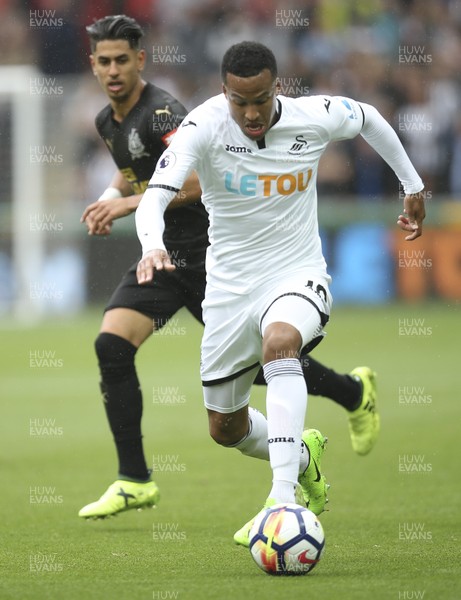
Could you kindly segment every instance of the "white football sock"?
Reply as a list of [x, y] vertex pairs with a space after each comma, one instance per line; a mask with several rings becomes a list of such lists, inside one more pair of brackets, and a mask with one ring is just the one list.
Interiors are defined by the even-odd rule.
[[268, 440], [270, 461], [273, 474], [273, 486], [269, 497], [273, 498], [278, 502], [295, 502], [295, 491], [300, 470], [301, 446], [301, 440], [307, 404], [307, 389], [300, 363], [298, 359], [282, 359], [268, 362], [263, 368], [265, 377], [268, 385], [266, 399], [267, 408]]
[[[269, 461], [268, 433], [266, 417], [259, 411], [249, 406], [249, 432], [242, 440], [233, 446], [247, 456]], [[301, 452], [300, 459], [299, 474], [304, 473], [308, 466], [310, 457], [308, 448], [301, 441]]]
[[249, 407], [249, 432], [243, 439], [234, 446], [245, 455], [265, 460], [269, 460], [269, 453], [267, 439], [268, 439], [267, 426], [267, 421], [264, 415], [256, 409]]

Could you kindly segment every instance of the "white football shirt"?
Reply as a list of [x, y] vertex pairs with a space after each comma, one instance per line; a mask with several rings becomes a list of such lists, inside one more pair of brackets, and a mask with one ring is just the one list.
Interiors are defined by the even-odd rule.
[[276, 281], [306, 268], [311, 275], [327, 276], [318, 229], [316, 181], [319, 161], [329, 141], [353, 138], [360, 133], [365, 118], [361, 106], [349, 98], [322, 96], [292, 98], [277, 96], [278, 121], [269, 129], [262, 141], [254, 141], [245, 136], [231, 116], [225, 96], [221, 94], [210, 99], [189, 113], [177, 131], [169, 147], [161, 157], [137, 213], [137, 229], [144, 251], [164, 247], [161, 242], [162, 224], [146, 208], [148, 202], [155, 202], [164, 209], [174, 193], [180, 189], [191, 171], [196, 170], [203, 191], [202, 200], [209, 214], [209, 232], [210, 244], [207, 255], [207, 280], [213, 286], [239, 294], [247, 293], [272, 278]]

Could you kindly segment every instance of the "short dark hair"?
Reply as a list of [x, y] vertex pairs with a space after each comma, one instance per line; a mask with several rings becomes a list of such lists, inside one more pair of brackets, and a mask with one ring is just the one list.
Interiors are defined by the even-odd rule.
[[265, 69], [269, 69], [274, 80], [277, 76], [277, 65], [276, 60], [272, 51], [261, 43], [249, 41], [244, 41], [231, 46], [226, 52], [222, 60], [221, 71], [222, 80], [225, 84], [228, 73], [241, 77], [251, 77], [257, 75]]
[[97, 20], [92, 24], [85, 28], [90, 39], [91, 51], [94, 52], [99, 41], [108, 40], [117, 40], [122, 39], [127, 41], [131, 49], [140, 50], [140, 40], [143, 36], [144, 32], [136, 20], [125, 15], [110, 15]]

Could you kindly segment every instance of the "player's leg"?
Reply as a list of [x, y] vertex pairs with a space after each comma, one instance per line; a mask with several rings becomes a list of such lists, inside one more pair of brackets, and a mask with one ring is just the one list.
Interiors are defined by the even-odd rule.
[[[301, 366], [309, 395], [329, 398], [347, 410], [351, 442], [354, 450], [360, 455], [364, 455], [370, 452], [377, 440], [380, 422], [376, 407], [376, 374], [368, 367], [358, 367], [348, 374], [340, 374], [317, 361], [310, 355], [301, 356]], [[184, 302], [189, 311], [195, 316], [197, 320], [203, 323], [201, 306], [204, 294], [206, 279], [203, 261], [199, 259], [196, 263], [196, 268], [189, 268], [184, 283]], [[253, 384], [267, 386], [263, 369], [259, 368]]]
[[348, 374], [341, 374], [327, 367], [313, 358], [311, 354], [301, 357], [301, 366], [307, 383], [309, 395], [326, 397], [348, 410], [354, 410], [359, 405], [361, 397], [361, 385], [357, 380]]
[[[234, 446], [248, 436], [249, 432], [254, 429], [252, 421], [252, 410], [248, 408], [251, 387], [260, 365], [261, 355], [261, 341], [258, 326], [252, 316], [251, 301], [247, 295], [238, 295], [208, 286], [205, 298], [202, 304], [205, 328], [201, 344], [201, 373], [204, 401], [208, 414], [210, 436], [222, 446]], [[267, 459], [267, 441], [266, 428], [264, 424], [262, 456]], [[256, 415], [253, 420], [259, 421]]]
[[126, 308], [114, 308], [105, 313], [99, 334], [95, 343], [101, 378], [100, 384], [106, 413], [117, 451], [118, 459], [118, 478], [140, 482], [150, 480], [150, 475], [144, 455], [142, 442], [141, 423], [143, 408], [143, 399], [135, 364], [135, 356], [140, 345], [152, 334], [153, 326], [152, 319], [142, 313]]
[[[332, 400], [348, 410], [355, 410], [360, 404], [362, 396], [362, 386], [360, 382], [350, 374], [341, 374], [327, 367], [313, 358], [310, 354], [301, 356], [301, 366], [308, 390], [308, 394], [314, 396], [322, 396]], [[255, 385], [266, 385], [263, 370], [261, 368], [255, 379]]]
[[360, 455], [366, 455], [372, 450], [378, 438], [380, 427], [380, 419], [377, 406], [376, 373], [367, 366], [356, 367], [348, 374], [340, 374], [313, 359], [311, 355], [302, 356], [301, 363], [304, 376], [307, 382], [309, 394], [323, 396], [331, 399], [347, 410], [349, 429], [352, 446], [355, 452]]
[[143, 450], [141, 426], [143, 399], [135, 365], [135, 358], [138, 348], [152, 333], [153, 329], [164, 324], [182, 305], [175, 288], [175, 277], [159, 274], [150, 286], [139, 286], [136, 282], [136, 262], [126, 274], [109, 302], [95, 346], [101, 377], [101, 386], [106, 413], [117, 451], [118, 461], [118, 478], [100, 499], [82, 508], [78, 516], [98, 518], [143, 505], [153, 505], [158, 501], [159, 493], [156, 484], [151, 481]]
[[322, 512], [326, 503], [327, 487], [325, 479], [321, 474], [320, 460], [324, 450], [326, 439], [316, 430], [309, 429], [303, 432], [307, 403], [307, 388], [299, 359], [300, 351], [310, 352], [323, 338], [323, 329], [328, 321], [332, 301], [327, 281], [321, 277], [312, 276], [306, 285], [306, 273], [300, 273], [280, 283], [275, 290], [269, 289], [261, 306], [260, 329], [263, 336], [263, 364], [265, 378], [268, 384], [267, 395], [267, 404], [269, 439], [282, 440], [270, 445], [271, 463], [274, 474], [274, 487], [283, 486], [287, 495], [296, 483], [300, 483], [306, 503], [311, 510], [317, 514]]
[[[296, 485], [299, 480], [306, 505], [318, 515], [323, 511], [326, 501], [327, 485], [321, 473], [320, 463], [326, 440], [319, 431], [312, 429], [303, 431], [307, 402], [307, 388], [299, 360], [299, 354], [302, 347], [320, 341], [324, 325], [327, 321], [331, 299], [325, 292], [325, 302], [318, 297], [312, 303], [309, 292], [302, 289], [300, 293], [291, 294], [285, 290], [273, 296], [266, 311], [262, 315], [260, 326], [263, 337], [263, 366], [267, 387], [266, 402], [267, 410], [268, 448], [273, 475], [272, 489], [263, 509], [277, 502], [294, 502]], [[234, 533], [234, 542], [244, 546], [249, 546], [249, 533], [254, 521], [254, 517]]]
[[293, 502], [297, 481], [301, 484], [306, 503], [312, 511], [319, 515], [324, 509], [327, 487], [324, 478], [321, 474], [320, 460], [325, 446], [325, 438], [316, 430], [303, 431], [307, 405], [307, 388], [299, 359], [300, 348], [317, 342], [321, 339], [323, 327], [328, 318], [329, 302], [318, 302], [321, 306], [314, 305], [308, 295], [283, 294], [273, 302], [262, 319], [264, 375], [268, 384], [266, 396], [269, 440], [274, 440], [269, 445], [271, 465], [273, 472], [273, 486], [271, 495], [285, 502]]
[[268, 460], [267, 433], [267, 424], [264, 415], [248, 406], [251, 387], [260, 365], [261, 355], [261, 338], [257, 321], [253, 318], [251, 301], [247, 296], [235, 295], [209, 287], [203, 305], [205, 328], [201, 346], [201, 373], [205, 406], [208, 412], [209, 429], [211, 437], [218, 443], [227, 447], [235, 447], [246, 455]]
[[[368, 454], [376, 443], [379, 432], [379, 417], [376, 406], [377, 393], [376, 388], [376, 373], [368, 367], [357, 367], [349, 373], [339, 373], [319, 362], [310, 355], [302, 355], [301, 360], [301, 365], [309, 396], [322, 396], [332, 400], [347, 410], [351, 442], [354, 450], [361, 455]], [[266, 385], [262, 368], [257, 374], [255, 381], [255, 385]]]
[[[212, 385], [208, 385], [203, 388], [205, 404], [207, 408], [210, 434], [216, 442], [226, 447], [236, 448], [245, 455], [265, 460], [270, 460], [270, 454], [268, 440], [268, 424], [264, 415], [248, 405], [251, 387], [257, 367], [236, 378]], [[299, 470], [298, 476], [302, 478], [309, 465], [309, 458], [313, 456], [319, 465], [325, 441], [319, 431], [310, 429], [303, 436], [303, 440], [306, 444], [303, 461], [298, 460]], [[244, 546], [248, 546], [248, 534], [254, 520], [253, 518], [234, 534], [234, 542]], [[278, 492], [272, 489], [270, 494], [265, 503], [264, 508], [283, 501], [283, 497], [276, 496]], [[325, 498], [320, 509], [319, 503], [311, 508], [322, 512]], [[314, 479], [319, 471], [313, 469]], [[309, 482], [312, 477], [309, 473]], [[317, 464], [312, 461], [312, 465]]]
[[152, 333], [152, 320], [145, 315], [128, 308], [114, 308], [105, 313], [95, 347], [99, 363], [101, 379], [100, 385], [107, 417], [118, 455], [118, 478], [97, 501], [84, 506], [79, 512], [79, 516], [85, 518], [104, 518], [132, 508], [141, 508], [155, 505], [159, 498], [158, 487], [150, 478], [143, 452], [141, 428], [142, 408], [142, 396], [135, 366], [135, 355], [138, 348]]
[[[269, 496], [280, 502], [294, 502], [299, 471], [301, 439], [307, 403], [307, 389], [300, 365], [299, 356], [302, 340], [300, 332], [289, 323], [270, 321], [264, 325], [263, 336], [263, 370], [267, 385], [266, 399], [270, 461], [273, 474], [273, 485]], [[318, 315], [314, 314], [316, 328], [320, 322]]]
[[236, 378], [220, 383], [203, 387], [204, 402], [207, 410], [210, 436], [219, 444], [223, 446], [236, 448], [246, 455], [265, 460], [269, 460], [269, 456], [267, 440], [267, 421], [263, 414], [248, 405], [251, 387], [253, 382], [257, 366]]
[[[268, 434], [267, 421], [264, 415], [258, 411], [248, 406], [250, 391], [258, 365], [238, 377], [233, 379], [204, 386], [203, 389], [205, 405], [207, 409], [210, 435], [218, 443], [226, 447], [239, 449], [245, 455], [269, 461]], [[254, 520], [253, 518], [234, 534], [234, 540], [238, 545], [249, 546], [248, 535]], [[275, 504], [275, 499], [270, 498], [265, 502], [265, 507]]]

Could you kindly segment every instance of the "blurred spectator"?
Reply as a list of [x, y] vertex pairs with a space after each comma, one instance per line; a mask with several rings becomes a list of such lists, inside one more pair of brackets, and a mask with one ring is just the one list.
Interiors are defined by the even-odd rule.
[[[136, 18], [145, 27], [147, 60], [145, 76], [176, 94], [189, 109], [220, 90], [219, 64], [223, 53], [231, 44], [244, 39], [257, 39], [270, 46], [277, 57], [283, 87], [289, 95], [325, 93], [347, 95], [376, 106], [392, 122], [429, 188], [441, 194], [460, 189], [461, 155], [460, 128], [458, 116], [460, 107], [461, 3], [451, 0], [294, 0], [288, 9], [284, 0], [237, 0], [233, 3], [216, 0], [99, 0], [96, 4], [88, 0], [30, 0], [25, 2], [0, 0], [0, 53], [3, 64], [37, 63], [45, 74], [74, 74], [84, 78], [87, 70], [88, 46], [84, 26], [107, 14], [126, 13]], [[325, 155], [319, 178], [319, 186], [360, 196], [377, 197], [394, 190], [394, 182], [369, 148], [358, 139], [353, 142], [333, 148]], [[99, 146], [93, 130], [81, 135], [86, 155]], [[75, 104], [76, 118], [90, 110], [85, 99]], [[339, 163], [345, 159], [347, 168], [339, 168]]]
[[13, 0], [0, 0], [0, 63], [5, 65], [24, 64], [32, 64], [37, 49], [33, 39], [30, 37], [28, 16], [20, 3]]

